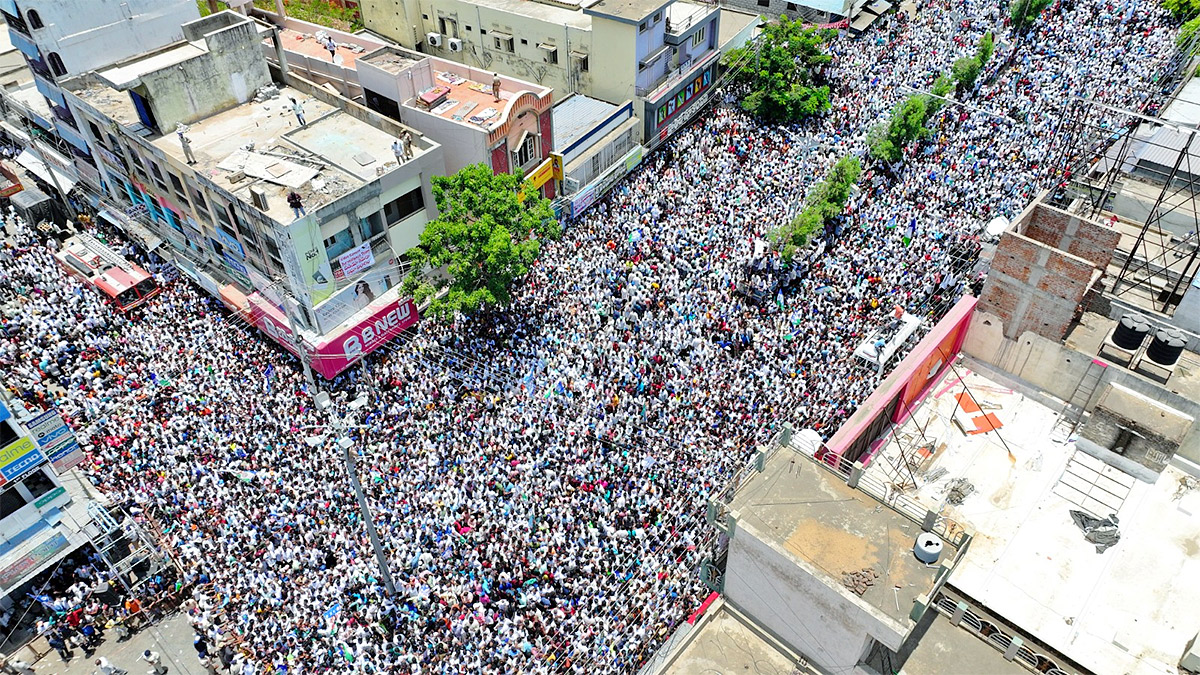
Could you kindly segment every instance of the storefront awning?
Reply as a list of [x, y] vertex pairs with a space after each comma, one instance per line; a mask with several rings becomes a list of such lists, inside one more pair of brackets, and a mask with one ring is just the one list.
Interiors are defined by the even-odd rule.
[[0, 128], [14, 140], [23, 144], [28, 144], [31, 140], [28, 134], [15, 125], [5, 120], [0, 120]]
[[51, 186], [66, 192], [72, 189], [76, 181], [55, 167], [49, 167], [28, 150], [24, 150], [17, 158], [17, 163]]

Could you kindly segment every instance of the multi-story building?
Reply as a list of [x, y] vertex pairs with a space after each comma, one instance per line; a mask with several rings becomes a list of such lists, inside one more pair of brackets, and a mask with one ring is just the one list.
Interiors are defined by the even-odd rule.
[[[161, 245], [190, 276], [291, 351], [298, 339], [314, 357], [314, 369], [330, 377], [416, 320], [411, 300], [398, 296], [404, 268], [400, 255], [417, 243], [421, 230], [436, 214], [428, 179], [445, 171], [440, 146], [419, 133], [300, 78], [287, 78], [286, 84], [273, 82], [260, 43], [271, 29], [229, 10], [184, 24], [181, 42], [63, 81], [64, 98], [99, 165], [108, 193], [100, 204], [101, 214], [152, 248]], [[410, 157], [397, 157], [392, 146], [406, 131], [412, 138]], [[300, 210], [288, 205], [292, 193], [300, 197]], [[385, 329], [373, 328], [382, 316]]]
[[[1196, 512], [1200, 504], [1200, 379], [1193, 374], [1200, 357], [1195, 313], [1160, 313], [1162, 296], [1114, 293], [1115, 260], [1137, 248], [1108, 207], [1134, 209], [1118, 199], [1093, 205], [1056, 191], [1031, 204], [1001, 232], [979, 300], [964, 295], [893, 368], [838, 429], [785, 429], [709, 503], [709, 519], [715, 529], [703, 577], [714, 592], [657, 656], [648, 672], [742, 671], [744, 664], [774, 663], [777, 670], [814, 667], [821, 672], [899, 673], [1045, 673], [1050, 675], [1200, 673], [1200, 629], [1195, 620], [1200, 586], [1178, 582], [1200, 567]], [[1132, 184], [1136, 161], [1131, 160], [1121, 173]]]
[[29, 413], [19, 401], [10, 402], [0, 397], [0, 608], [7, 610], [16, 604], [28, 602], [22, 590], [38, 573], [89, 541], [93, 533], [84, 530], [90, 520], [87, 503], [92, 497], [90, 485], [79, 477], [64, 475], [83, 458], [78, 442], [57, 412], [50, 411], [36, 415]]
[[[472, 163], [483, 163], [498, 171], [523, 170], [545, 196], [571, 197], [554, 203], [558, 214], [577, 215], [638, 164], [643, 150], [636, 139], [642, 134], [632, 99], [613, 104], [579, 94], [567, 95], [546, 109], [555, 93], [548, 87], [501, 74], [498, 102], [492, 89], [497, 73], [391, 45], [361, 33], [345, 33], [254, 8], [253, 16], [276, 26], [278, 34], [262, 41], [265, 55], [274, 67], [301, 74], [306, 79], [334, 88], [348, 98], [363, 100], [370, 109], [417, 128], [444, 148], [448, 174]], [[316, 38], [322, 31], [339, 46], [334, 56]], [[548, 122], [552, 133], [544, 132]]]
[[8, 25], [11, 42], [24, 56], [32, 72], [37, 92], [45, 98], [49, 116], [28, 118], [23, 134], [37, 136], [29, 141], [37, 144], [38, 160], [57, 168], [65, 177], [55, 188], [67, 192], [77, 177], [86, 180], [93, 189], [100, 189], [98, 167], [63, 99], [61, 81], [105, 65], [182, 40], [181, 24], [199, 17], [198, 8], [193, 0], [0, 0], [0, 12]]
[[[528, 175], [549, 157], [553, 144], [551, 109], [552, 92], [549, 88], [471, 68], [463, 64], [392, 47], [385, 47], [357, 59], [358, 78], [364, 89], [368, 106], [395, 119], [402, 119], [429, 136], [442, 139], [447, 173], [453, 173], [470, 164], [484, 163], [500, 174], [520, 169]], [[546, 182], [538, 186], [546, 197], [554, 197], [554, 182]]]
[[507, 0], [435, 0], [427, 5], [406, 0], [368, 0], [361, 4], [364, 21], [370, 29], [396, 40], [401, 46], [460, 62], [486, 72], [496, 72], [553, 88], [557, 100], [575, 92], [616, 104], [633, 99], [636, 114], [642, 122], [638, 143], [669, 135], [705, 102], [716, 77], [719, 53], [721, 10], [715, 6], [680, 0], [605, 0], [581, 2], [511, 2]]

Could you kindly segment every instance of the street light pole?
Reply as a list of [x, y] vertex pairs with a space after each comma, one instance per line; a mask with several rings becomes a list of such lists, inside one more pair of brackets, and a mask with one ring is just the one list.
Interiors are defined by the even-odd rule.
[[396, 590], [389, 570], [389, 566], [378, 535], [368, 503], [362, 489], [358, 476], [352, 441], [347, 437], [343, 436], [338, 442], [345, 452], [345, 459], [346, 469], [360, 508], [360, 514], [364, 521], [383, 581], [389, 596], [395, 597]]
[[[366, 528], [386, 590], [391, 598], [397, 594], [390, 572], [390, 568], [376, 529], [371, 511], [358, 477], [356, 460], [353, 450], [353, 443], [347, 435], [349, 428], [344, 417], [335, 414], [332, 409], [332, 402], [327, 392], [319, 392], [313, 397], [316, 405], [328, 414], [338, 434], [337, 444], [343, 449], [346, 472], [358, 502], [360, 514]], [[361, 397], [350, 405], [360, 407], [365, 403], [365, 399]]]

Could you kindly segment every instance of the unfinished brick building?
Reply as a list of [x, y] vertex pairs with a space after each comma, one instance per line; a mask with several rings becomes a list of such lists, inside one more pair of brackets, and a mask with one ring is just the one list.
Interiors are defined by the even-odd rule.
[[1056, 341], [1062, 339], [1087, 293], [1099, 282], [1109, 265], [1120, 238], [1118, 231], [1101, 224], [1050, 206], [1040, 199], [1024, 210], [1001, 237], [979, 304], [980, 309], [1003, 319], [1005, 338], [1015, 339], [1027, 330]]

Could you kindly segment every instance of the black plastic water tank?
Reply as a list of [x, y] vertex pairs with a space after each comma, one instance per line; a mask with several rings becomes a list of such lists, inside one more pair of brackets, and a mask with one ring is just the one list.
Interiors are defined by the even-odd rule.
[[1155, 363], [1164, 366], [1170, 366], [1175, 364], [1185, 347], [1187, 340], [1181, 331], [1174, 329], [1163, 329], [1156, 332], [1146, 352], [1146, 356]]
[[1140, 347], [1151, 327], [1149, 321], [1142, 315], [1135, 313], [1128, 313], [1123, 315], [1115, 328], [1111, 337], [1113, 343], [1122, 349], [1129, 351], [1134, 351]]

